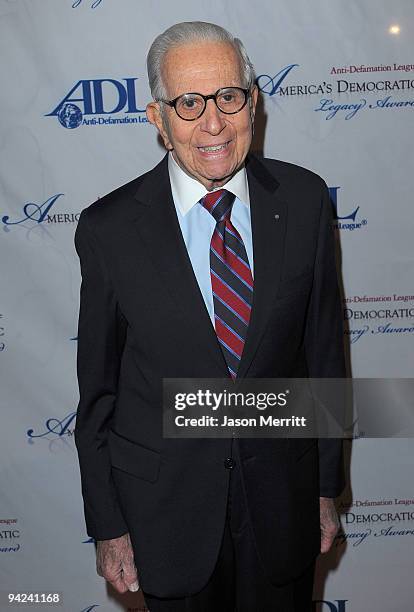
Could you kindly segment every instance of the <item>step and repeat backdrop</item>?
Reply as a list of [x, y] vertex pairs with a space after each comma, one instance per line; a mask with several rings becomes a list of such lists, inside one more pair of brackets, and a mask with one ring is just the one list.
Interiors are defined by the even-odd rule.
[[[343, 290], [344, 340], [353, 377], [411, 378], [414, 353], [413, 201], [412, 197], [414, 102], [414, 5], [411, 0], [358, 0], [230, 1], [70, 0], [0, 0], [1, 105], [0, 226], [1, 296], [0, 300], [1, 438], [0, 567], [2, 598], [0, 610], [8, 610], [5, 592], [60, 592], [63, 598], [62, 610], [74, 612], [146, 609], [139, 594], [117, 595], [95, 572], [95, 545], [85, 532], [77, 457], [73, 438], [78, 394], [75, 365], [80, 272], [73, 240], [79, 213], [88, 204], [155, 165], [164, 154], [154, 129], [146, 120], [145, 107], [150, 99], [145, 64], [147, 50], [155, 36], [175, 22], [193, 20], [214, 21], [240, 36], [255, 66], [261, 96], [253, 147], [267, 156], [303, 165], [323, 176], [331, 190]], [[316, 610], [326, 612], [411, 612], [413, 608], [414, 519], [413, 442], [407, 439], [368, 439], [361, 435], [345, 442], [348, 486], [339, 503], [342, 529], [331, 552], [319, 561], [314, 596]]]

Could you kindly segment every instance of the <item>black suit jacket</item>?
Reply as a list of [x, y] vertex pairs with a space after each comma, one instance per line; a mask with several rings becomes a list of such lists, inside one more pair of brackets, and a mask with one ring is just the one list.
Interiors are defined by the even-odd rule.
[[[142, 589], [161, 597], [190, 595], [203, 587], [214, 568], [224, 527], [229, 473], [222, 462], [230, 453], [231, 439], [167, 439], [162, 437], [162, 378], [224, 378], [229, 374], [187, 253], [173, 205], [166, 156], [153, 170], [119, 188], [82, 211], [74, 240], [81, 263], [82, 280], [78, 338], [78, 373], [80, 396], [75, 435], [80, 464], [87, 533], [98, 540], [114, 538], [130, 531]], [[345, 376], [341, 308], [335, 265], [331, 207], [326, 185], [318, 175], [292, 164], [249, 156], [246, 163], [250, 196], [255, 276], [252, 314], [239, 372], [239, 377], [340, 377]], [[299, 439], [241, 439], [237, 441], [249, 510], [259, 553], [269, 577], [275, 584], [283, 584], [301, 573], [317, 554], [320, 546], [319, 496], [336, 497], [342, 490], [342, 441]]]

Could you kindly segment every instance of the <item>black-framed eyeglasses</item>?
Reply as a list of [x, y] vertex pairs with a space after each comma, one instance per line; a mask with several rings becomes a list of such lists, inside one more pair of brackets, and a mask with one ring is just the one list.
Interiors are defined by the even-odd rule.
[[206, 96], [199, 93], [192, 92], [183, 94], [172, 100], [158, 100], [172, 107], [180, 118], [186, 121], [192, 121], [198, 119], [204, 113], [208, 99], [213, 99], [218, 109], [225, 114], [235, 114], [241, 111], [246, 104], [250, 90], [237, 87], [228, 87], [218, 89], [215, 93]]

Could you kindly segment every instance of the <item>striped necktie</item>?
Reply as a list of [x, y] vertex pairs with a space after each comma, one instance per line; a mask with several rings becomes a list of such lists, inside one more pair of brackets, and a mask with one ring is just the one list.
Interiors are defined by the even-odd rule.
[[200, 202], [216, 220], [216, 226], [212, 236], [210, 247], [210, 269], [214, 308], [215, 326], [216, 333], [230, 374], [233, 379], [236, 377], [246, 339], [252, 304], [253, 294], [253, 280], [244, 244], [240, 235], [230, 220], [231, 212], [235, 196], [226, 190], [222, 189], [207, 194]]

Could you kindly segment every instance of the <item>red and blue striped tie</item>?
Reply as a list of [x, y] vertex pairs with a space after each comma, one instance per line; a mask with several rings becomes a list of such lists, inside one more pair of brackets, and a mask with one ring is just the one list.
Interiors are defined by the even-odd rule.
[[216, 226], [210, 243], [210, 268], [214, 307], [215, 327], [217, 336], [223, 352], [231, 377], [236, 377], [246, 339], [253, 299], [253, 280], [244, 243], [240, 235], [230, 220], [231, 212], [235, 196], [226, 190], [222, 189], [207, 194], [200, 202], [216, 220]]

